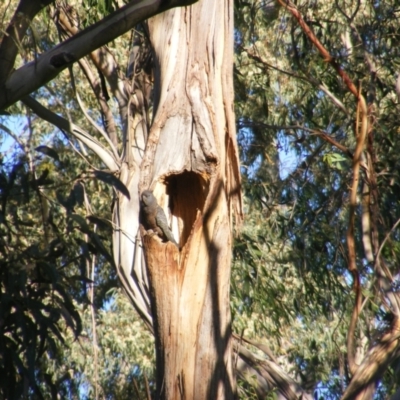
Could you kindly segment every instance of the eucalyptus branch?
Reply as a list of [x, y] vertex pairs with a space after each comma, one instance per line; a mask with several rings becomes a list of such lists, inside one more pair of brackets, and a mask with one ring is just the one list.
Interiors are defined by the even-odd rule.
[[[117, 130], [115, 120], [111, 110], [107, 103], [108, 95], [106, 90], [100, 82], [105, 77], [97, 78], [95, 77], [92, 70], [89, 65], [89, 64], [85, 58], [83, 58], [79, 61], [79, 65], [90, 84], [101, 109], [102, 114], [105, 121], [104, 124], [105, 128], [110, 139], [114, 146], [117, 147], [118, 143]], [[97, 73], [101, 74], [100, 69]]]
[[31, 1], [33, 0], [20, 0], [20, 1], [0, 43], [0, 87], [2, 86], [9, 76], [14, 66], [17, 55], [20, 53], [22, 39], [23, 39], [29, 26], [34, 17], [45, 7], [54, 0]]
[[292, 2], [288, 0], [278, 0], [278, 2], [292, 14], [297, 20], [300, 26], [304, 32], [321, 54], [325, 61], [331, 65], [336, 71], [348, 88], [351, 93], [358, 99], [359, 95], [358, 91], [356, 87], [348, 75], [341, 67], [336, 60], [327, 50], [324, 46], [315, 35], [312, 30], [304, 20], [300, 12]]
[[80, 97], [75, 84], [75, 81], [73, 73], [72, 68], [70, 68], [70, 72], [72, 87], [81, 110], [89, 122], [103, 137], [106, 141], [110, 147], [113, 154], [116, 160], [120, 159], [118, 152], [116, 148], [107, 134], [102, 128], [98, 126], [88, 113]]
[[371, 198], [370, 189], [367, 182], [363, 182], [362, 196], [361, 205], [361, 218], [362, 236], [362, 240], [364, 252], [366, 258], [369, 263], [374, 263], [374, 255], [371, 238], [371, 217], [370, 206]]
[[379, 381], [385, 371], [392, 362], [396, 360], [398, 356], [400, 323], [400, 318], [395, 318], [391, 325], [390, 329], [383, 336], [374, 346], [370, 348], [367, 354], [350, 383], [341, 399], [342, 400], [349, 400], [367, 398], [361, 395], [370, 389], [371, 387], [375, 388], [375, 382]]
[[236, 336], [234, 345], [235, 351], [239, 354], [237, 368], [238, 374], [245, 375], [247, 371], [253, 375], [255, 374], [258, 380], [260, 379], [266, 383], [263, 388], [260, 384], [259, 388], [262, 392], [262, 398], [265, 398], [275, 387], [283, 397], [289, 400], [296, 400], [301, 399], [306, 400], [310, 400], [314, 397], [303, 390], [298, 383], [293, 380], [290, 376], [286, 374], [278, 364], [263, 358], [258, 357], [241, 344]]
[[81, 109], [86, 118], [93, 127], [101, 134], [108, 144], [109, 145], [116, 160], [119, 160], [119, 156], [117, 150], [107, 134], [100, 126], [98, 126], [91, 116], [88, 113], [77, 91], [74, 93], [76, 94], [76, 98]]
[[[112, 143], [116, 146], [118, 141], [117, 137], [115, 121], [111, 111], [107, 103], [107, 97], [106, 88], [99, 83], [99, 79], [96, 79], [88, 63], [84, 57], [78, 63], [86, 76], [94, 92], [106, 121], [107, 132]], [[90, 56], [98, 71], [104, 78], [104, 73], [109, 79], [109, 75], [117, 75], [117, 82], [123, 79], [118, 79], [119, 73], [118, 67], [114, 59], [109, 53], [106, 47], [104, 46], [99, 49], [91, 53]], [[64, 7], [58, 6], [52, 17], [58, 28], [63, 30], [70, 37], [71, 37], [79, 33], [79, 27], [71, 21], [71, 17], [67, 13]], [[123, 89], [122, 93], [114, 87], [119, 85], [111, 85], [114, 95], [118, 101], [119, 104], [125, 104], [127, 100]]]
[[[364, 97], [354, 84], [350, 78], [315, 35], [313, 31], [304, 20], [301, 14], [294, 4], [288, 0], [278, 0], [281, 5], [287, 9], [297, 20], [300, 26], [309, 39], [318, 50], [326, 62], [332, 66], [346, 85], [349, 91], [355, 96], [358, 101], [357, 104], [356, 127], [357, 145], [353, 157], [353, 178], [350, 193], [349, 224], [346, 239], [347, 239], [349, 259], [348, 262], [348, 270], [353, 274], [353, 287], [356, 295], [355, 304], [348, 334], [348, 360], [350, 371], [354, 374], [358, 367], [355, 362], [354, 353], [354, 335], [357, 321], [361, 307], [362, 300], [360, 278], [356, 263], [355, 239], [354, 234], [355, 211], [357, 204], [357, 193], [359, 181], [361, 158], [368, 127], [368, 112], [366, 102]], [[361, 119], [361, 125], [359, 133], [358, 131], [358, 124]]]
[[357, 138], [357, 144], [353, 159], [353, 178], [350, 193], [349, 216], [349, 224], [346, 237], [348, 248], [349, 259], [348, 262], [348, 270], [353, 274], [353, 287], [356, 295], [356, 299], [348, 335], [348, 359], [350, 370], [354, 375], [358, 367], [355, 362], [354, 353], [354, 335], [357, 321], [361, 308], [361, 304], [362, 300], [360, 278], [356, 263], [355, 237], [354, 232], [355, 216], [355, 212], [357, 205], [357, 194], [359, 183], [361, 156], [363, 149], [368, 127], [367, 109], [364, 97], [360, 93], [359, 97], [357, 119], [357, 128], [359, 119], [361, 119], [361, 124], [360, 131]]
[[45, 107], [31, 97], [27, 96], [22, 101], [35, 112], [38, 116], [54, 125], [60, 129], [71, 134], [76, 138], [80, 140], [98, 156], [111, 171], [117, 171], [119, 168], [119, 163], [108, 149], [104, 148], [104, 145], [102, 144], [95, 138], [78, 126], [68, 121]]

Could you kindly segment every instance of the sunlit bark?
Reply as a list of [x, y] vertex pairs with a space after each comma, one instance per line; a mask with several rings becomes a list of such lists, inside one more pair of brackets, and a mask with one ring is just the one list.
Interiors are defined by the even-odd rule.
[[[171, 10], [149, 20], [150, 37], [156, 60], [156, 76], [155, 80], [156, 104], [153, 122], [148, 137], [140, 135], [139, 142], [145, 141], [145, 152], [140, 167], [139, 190], [151, 189], [171, 220], [172, 230], [180, 249], [171, 243], [162, 243], [158, 238], [142, 230], [145, 255], [150, 281], [150, 290], [157, 351], [157, 398], [170, 399], [226, 399], [233, 398], [235, 387], [233, 375], [229, 299], [232, 217], [241, 218], [240, 183], [234, 121], [232, 72], [233, 60], [233, 28], [232, 5], [230, 1], [216, 2], [208, 0], [190, 7]], [[120, 206], [127, 208], [119, 220], [130, 233], [132, 251], [138, 214], [137, 167], [140, 161], [140, 152], [135, 151], [130, 169], [132, 200], [121, 199]], [[127, 258], [132, 256], [125, 251], [125, 265], [133, 264]], [[122, 221], [129, 210], [129, 226]], [[126, 242], [128, 236], [120, 234], [118, 238]], [[137, 247], [134, 259], [141, 256]], [[129, 267], [126, 274], [129, 279]]]

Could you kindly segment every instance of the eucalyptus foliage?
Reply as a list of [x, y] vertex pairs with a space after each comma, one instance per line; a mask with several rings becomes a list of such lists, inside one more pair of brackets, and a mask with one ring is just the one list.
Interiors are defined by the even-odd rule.
[[[339, 398], [351, 379], [346, 365], [346, 336], [353, 306], [352, 279], [347, 269], [347, 243], [349, 190], [352, 174], [352, 155], [356, 143], [354, 135], [357, 104], [336, 72], [323, 58], [296, 21], [284, 8], [272, 1], [256, 1], [246, 2], [238, 0], [236, 4], [236, 105], [239, 135], [242, 152], [244, 183], [249, 213], [246, 230], [236, 248], [234, 290], [247, 295], [234, 303], [238, 311], [238, 326], [258, 338], [266, 338], [271, 348], [306, 385], [324, 398]], [[376, 187], [372, 187], [366, 169], [362, 173], [358, 196], [360, 205], [367, 191], [375, 196], [370, 208], [375, 217], [373, 229], [378, 241], [387, 240], [383, 252], [394, 279], [394, 286], [398, 278], [398, 229], [390, 232], [400, 215], [398, 204], [398, 143], [395, 139], [398, 132], [398, 94], [396, 90], [399, 56], [396, 2], [307, 2], [297, 3], [297, 8], [320, 41], [366, 96], [371, 115], [371, 131], [367, 140], [364, 160], [371, 155], [376, 175]], [[377, 289], [373, 266], [365, 254], [361, 227], [362, 207], [358, 205], [356, 224], [357, 255], [365, 304], [358, 323], [357, 342], [364, 351], [387, 326], [387, 309]], [[391, 394], [396, 386], [395, 362], [382, 379], [381, 393]], [[333, 138], [340, 148], [327, 141], [326, 136]]]
[[[235, 0], [235, 106], [241, 155], [246, 217], [244, 226], [236, 233], [231, 292], [233, 328], [239, 339], [247, 338], [267, 346], [269, 354], [252, 345], [247, 346], [261, 357], [274, 360], [314, 398], [339, 399], [350, 383], [346, 341], [354, 305], [353, 278], [349, 272], [346, 237], [349, 223], [349, 192], [356, 139], [357, 104], [341, 78], [319, 52], [289, 12], [275, 1]], [[137, 398], [153, 390], [154, 357], [151, 334], [118, 288], [110, 252], [110, 211], [114, 189], [123, 191], [112, 177], [92, 172], [104, 168], [83, 146], [16, 103], [0, 119], [2, 157], [0, 171], [0, 398]], [[361, 358], [389, 328], [394, 315], [377, 282], [375, 265], [366, 252], [362, 225], [363, 201], [369, 196], [368, 209], [371, 215], [375, 258], [379, 249], [393, 278], [390, 291], [398, 292], [400, 248], [397, 223], [400, 217], [399, 112], [400, 33], [398, 29], [399, 11], [397, 1], [323, 1], [297, 1], [297, 8], [320, 41], [366, 97], [371, 127], [366, 141], [358, 195], [355, 231], [357, 262], [364, 302], [354, 338]], [[82, 71], [75, 64], [34, 94], [46, 106], [90, 132], [94, 129], [85, 119], [76, 98], [77, 92], [90, 116], [101, 126], [104, 117]], [[59, 32], [44, 10], [32, 23], [22, 46], [17, 65], [22, 65], [58, 43], [64, 32]], [[114, 1], [76, 2], [80, 25], [87, 26], [119, 6]], [[398, 390], [399, 351], [378, 379], [376, 398], [388, 398]], [[242, 399], [278, 397], [276, 387], [265, 393], [258, 386], [256, 376], [239, 376], [239, 394]], [[107, 46], [122, 69], [127, 71], [133, 34], [120, 38]], [[0, 6], [2, 27], [6, 26], [18, 1]], [[119, 111], [112, 98], [108, 103], [115, 117]], [[145, 28], [136, 32], [147, 46]], [[366, 165], [373, 165], [373, 178], [367, 174]], [[120, 139], [122, 129], [116, 128]]]

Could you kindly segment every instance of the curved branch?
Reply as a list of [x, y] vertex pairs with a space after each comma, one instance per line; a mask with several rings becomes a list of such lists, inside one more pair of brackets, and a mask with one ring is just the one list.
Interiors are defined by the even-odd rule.
[[[120, 116], [124, 126], [127, 125], [126, 121], [128, 118], [128, 102], [130, 91], [126, 89], [126, 85], [124, 81], [124, 77], [116, 61], [106, 46], [102, 46], [102, 47], [90, 53], [89, 55], [92, 61], [101, 75], [106, 78], [111, 88], [112, 92], [118, 103], [120, 111]], [[71, 37], [78, 34], [80, 31], [78, 27], [72, 23], [70, 18], [62, 7], [59, 7], [52, 17], [56, 24]], [[93, 86], [92, 82], [95, 83], [93, 77], [90, 77], [91, 71], [84, 58], [82, 58], [79, 63], [85, 74]], [[112, 124], [115, 124], [114, 119], [110, 111], [107, 103], [104, 98], [102, 108]], [[100, 102], [100, 96], [97, 96], [103, 91], [98, 84], [97, 92], [96, 95]], [[113, 134], [114, 136], [114, 142], [116, 146], [116, 129]]]
[[[357, 107], [356, 126], [357, 145], [353, 157], [353, 177], [350, 194], [349, 225], [346, 238], [349, 252], [348, 270], [352, 273], [354, 281], [353, 286], [356, 294], [356, 298], [348, 334], [348, 339], [347, 343], [348, 351], [348, 360], [350, 371], [354, 374], [357, 369], [354, 356], [354, 334], [361, 306], [362, 299], [359, 273], [356, 264], [356, 257], [354, 231], [355, 213], [357, 202], [357, 194], [359, 179], [361, 161], [361, 157], [368, 128], [368, 110], [364, 96], [358, 90], [350, 78], [315, 35], [313, 31], [304, 20], [301, 14], [293, 3], [288, 0], [278, 0], [281, 5], [289, 10], [291, 14], [295, 17], [306, 35], [318, 50], [326, 62], [328, 62], [336, 71], [346, 85], [350, 92], [355, 96], [358, 101]], [[360, 131], [358, 132], [359, 120], [361, 120], [361, 124]]]
[[0, 45], [0, 86], [5, 82], [12, 70], [17, 56], [20, 51], [21, 43], [32, 20], [43, 8], [50, 4], [54, 0], [31, 1], [33, 0], [21, 0], [7, 28]]
[[109, 145], [115, 158], [115, 159], [119, 160], [119, 156], [118, 151], [105, 131], [99, 126], [96, 123], [86, 110], [82, 101], [75, 87], [75, 90], [76, 98], [81, 109], [86, 118], [93, 127], [95, 129], [100, 133]]
[[347, 400], [367, 398], [362, 396], [362, 394], [368, 392], [379, 380], [388, 367], [398, 356], [400, 333], [400, 320], [395, 318], [389, 330], [368, 352], [362, 363], [358, 368], [350, 383], [341, 399], [342, 400]]
[[110, 151], [103, 146], [97, 139], [93, 137], [78, 126], [70, 122], [46, 108], [37, 101], [31, 97], [27, 96], [22, 99], [23, 103], [33, 110], [39, 117], [49, 122], [64, 131], [68, 132], [81, 141], [97, 155], [112, 172], [119, 170], [119, 165], [117, 161]]
[[[259, 384], [256, 390], [260, 392], [260, 398], [264, 398], [270, 392], [276, 388], [278, 392], [288, 400], [299, 400], [297, 399], [309, 400], [313, 399], [313, 396], [302, 389], [300, 385], [287, 374], [283, 370], [278, 364], [255, 355], [244, 346], [240, 344], [240, 342], [235, 336], [235, 342], [234, 347], [239, 356], [236, 370], [239, 375], [245, 376], [247, 372], [250, 372], [253, 377], [255, 375]], [[264, 385], [261, 384], [265, 381]]]
[[357, 194], [359, 183], [361, 157], [367, 132], [368, 125], [367, 106], [364, 98], [360, 93], [359, 97], [357, 119], [357, 127], [358, 125], [359, 115], [361, 115], [361, 127], [357, 139], [357, 144], [353, 159], [353, 176], [352, 185], [350, 193], [349, 222], [348, 230], [346, 236], [349, 254], [348, 269], [353, 274], [353, 287], [356, 294], [356, 298], [348, 334], [347, 344], [348, 350], [348, 360], [351, 373], [354, 374], [358, 367], [355, 361], [354, 350], [354, 335], [357, 322], [361, 307], [362, 298], [361, 293], [360, 278], [356, 263], [356, 256], [354, 230], [355, 212], [357, 205]]
[[356, 87], [348, 75], [341, 67], [337, 62], [335, 58], [330, 54], [324, 46], [315, 35], [312, 30], [304, 20], [301, 14], [293, 3], [288, 0], [278, 0], [280, 4], [290, 12], [297, 20], [299, 24], [307, 36], [310, 40], [315, 46], [321, 54], [326, 62], [331, 64], [348, 88], [351, 93], [358, 99], [359, 95], [358, 91]]
[[[117, 129], [114, 117], [110, 108], [107, 102], [107, 93], [103, 90], [101, 82], [102, 74], [99, 79], [94, 75], [89, 64], [85, 58], [83, 58], [78, 62], [84, 74], [88, 80], [90, 84], [98, 102], [103, 116], [105, 121], [104, 125], [110, 139], [114, 146], [117, 147], [118, 145]], [[99, 70], [99, 75], [101, 73]]]

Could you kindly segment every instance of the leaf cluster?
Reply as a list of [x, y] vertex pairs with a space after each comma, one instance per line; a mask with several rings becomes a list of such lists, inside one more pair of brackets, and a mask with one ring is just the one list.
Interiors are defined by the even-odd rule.
[[[100, 225], [98, 217], [88, 215], [85, 211], [85, 199], [90, 191], [91, 182], [86, 183], [82, 180], [71, 181], [67, 176], [73, 171], [74, 165], [69, 163], [68, 157], [63, 156], [64, 150], [61, 142], [55, 142], [53, 147], [43, 145], [33, 152], [28, 151], [22, 136], [19, 137], [21, 148], [14, 151], [14, 159], [3, 158], [0, 173], [0, 279], [1, 290], [0, 311], [0, 352], [1, 356], [0, 389], [2, 398], [18, 398], [25, 397], [42, 398], [44, 392], [56, 394], [58, 383], [51, 374], [39, 366], [45, 359], [60, 363], [60, 349], [64, 344], [68, 329], [75, 339], [82, 333], [82, 318], [76, 307], [76, 301], [82, 304], [87, 303], [87, 286], [91, 281], [88, 267], [94, 255], [98, 260], [98, 268], [112, 261], [106, 243], [106, 237], [101, 235], [100, 229], [110, 232], [110, 225]], [[105, 270], [100, 276], [107, 277], [102, 284], [100, 279], [97, 291], [105, 293], [114, 284]]]
[[[232, 303], [237, 330], [268, 340], [268, 344], [276, 353], [285, 355], [284, 362], [290, 371], [312, 391], [338, 398], [350, 380], [350, 375], [346, 369], [346, 336], [353, 304], [352, 279], [348, 271], [347, 236], [349, 205], [349, 187], [352, 177], [352, 157], [356, 144], [356, 127], [357, 103], [333, 68], [321, 56], [294, 18], [274, 1], [236, 1], [235, 70], [236, 114], [247, 210], [247, 223], [243, 235], [236, 244]], [[376, 182], [371, 183], [371, 177], [364, 168], [361, 172], [355, 230], [357, 261], [366, 305], [359, 319], [355, 340], [362, 354], [385, 324], [381, 316], [386, 303], [379, 292], [373, 266], [367, 258], [363, 241], [362, 202], [371, 195], [372, 234], [378, 244], [387, 237], [383, 252], [386, 264], [397, 283], [399, 254], [397, 245], [398, 229], [392, 230], [400, 215], [398, 199], [398, 158], [393, 157], [399, 150], [398, 141], [392, 140], [399, 130], [395, 116], [398, 112], [397, 70], [400, 61], [398, 47], [392, 46], [400, 38], [396, 26], [397, 14], [396, 3], [304, 1], [295, 5], [320, 41], [366, 96], [371, 117], [369, 137], [365, 147], [364, 163], [375, 167]], [[393, 392], [394, 380], [390, 367], [383, 380], [387, 393]]]

